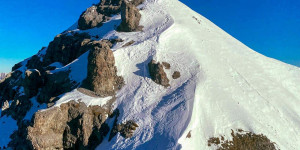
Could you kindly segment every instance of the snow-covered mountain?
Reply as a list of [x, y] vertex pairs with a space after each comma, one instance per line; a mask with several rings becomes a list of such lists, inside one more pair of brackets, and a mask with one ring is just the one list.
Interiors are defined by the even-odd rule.
[[[0, 89], [2, 108], [0, 122], [0, 146], [7, 146], [8, 142], [11, 147], [32, 145], [36, 149], [76, 147], [83, 143], [80, 148], [85, 149], [94, 140], [92, 134], [98, 138], [96, 149], [136, 149], [140, 150], [153, 149], [184, 149], [207, 150], [221, 148], [216, 142], [208, 143], [211, 138], [220, 137], [220, 143], [232, 140], [232, 131], [241, 131], [258, 135], [262, 134], [275, 144], [276, 149], [287, 150], [298, 150], [300, 145], [300, 68], [264, 56], [254, 51], [231, 36], [202, 16], [192, 10], [177, 0], [159, 0], [131, 1], [129, 5], [102, 0], [101, 4], [92, 7], [82, 14], [83, 19], [55, 38], [47, 48], [42, 48], [38, 54], [21, 62], [14, 67], [9, 79], [0, 83]], [[90, 124], [99, 118], [101, 127], [94, 123], [87, 128], [74, 125], [74, 114], [81, 114], [83, 122]], [[62, 50], [72, 50], [61, 54], [59, 45], [63, 45]], [[93, 133], [86, 131], [90, 126], [93, 126]], [[16, 138], [16, 136], [24, 137], [30, 142]], [[55, 128], [58, 126], [66, 129], [61, 131]], [[103, 8], [109, 5], [109, 13]], [[84, 134], [73, 133], [77, 129]], [[1, 85], [9, 85], [8, 88], [1, 88]], [[83, 141], [80, 141], [77, 137], [83, 137]], [[8, 138], [13, 133], [12, 140]], [[89, 140], [85, 139], [87, 132]], [[89, 115], [90, 121], [85, 120]], [[59, 43], [64, 40], [68, 42]], [[94, 128], [98, 128], [96, 133]]]

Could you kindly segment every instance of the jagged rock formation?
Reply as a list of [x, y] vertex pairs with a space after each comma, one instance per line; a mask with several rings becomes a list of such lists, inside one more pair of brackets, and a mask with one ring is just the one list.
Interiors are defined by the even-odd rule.
[[0, 99], [0, 103], [1, 105], [4, 101], [14, 99], [15, 95], [16, 96], [18, 89], [17, 89], [13, 87], [22, 85], [22, 72], [17, 70], [8, 74], [5, 79], [0, 81], [0, 95], [1, 95]]
[[89, 35], [85, 33], [75, 33], [71, 35], [67, 34], [60, 34], [55, 37], [53, 41], [49, 44], [46, 55], [45, 54], [44, 61], [44, 66], [47, 66], [55, 62], [59, 62], [65, 65], [69, 64], [71, 62], [87, 51], [87, 49], [82, 49], [82, 47], [90, 41], [90, 35]]
[[103, 25], [104, 22], [108, 21], [111, 17], [111, 16], [120, 12], [120, 8], [121, 6], [122, 0], [102, 0], [100, 3], [89, 8], [84, 12], [83, 12], [78, 21], [78, 28], [82, 30], [90, 29], [95, 27], [99, 27]]
[[74, 81], [71, 81], [69, 77], [69, 75], [70, 71], [62, 71], [53, 74], [49, 72], [46, 73], [44, 77], [44, 86], [41, 88], [40, 93], [38, 96], [38, 101], [41, 103], [51, 103], [54, 99], [55, 97], [60, 95], [61, 94], [68, 92], [76, 88], [79, 84]]
[[[23, 147], [28, 147], [31, 149], [93, 149], [102, 142], [104, 136], [108, 134], [109, 130], [108, 126], [105, 122], [107, 117], [110, 113], [110, 106], [106, 107], [95, 106], [91, 106], [87, 107], [83, 102], [78, 103], [74, 101], [70, 101], [70, 102], [63, 104], [59, 107], [54, 107], [45, 111], [40, 111], [36, 113], [31, 123], [23, 126], [23, 131], [25, 128], [25, 135], [23, 132], [23, 136], [20, 132], [16, 131], [12, 137], [15, 138], [10, 144], [11, 147], [18, 147], [21, 142]], [[20, 137], [15, 136], [20, 133]]]
[[[26, 65], [27, 69], [34, 69], [43, 70], [43, 62], [41, 61], [41, 57], [37, 55], [35, 55], [31, 57], [28, 61]], [[44, 48], [43, 46], [42, 51]]]
[[34, 69], [32, 70], [27, 70], [25, 73], [25, 77], [23, 83], [24, 90], [25, 94], [28, 98], [30, 98], [38, 94], [38, 91], [40, 87], [41, 87], [43, 83], [41, 74], [38, 70]]
[[137, 1], [129, 2], [125, 0], [124, 0], [121, 6], [121, 17], [122, 21], [120, 25], [117, 29], [119, 31], [124, 32], [141, 31], [143, 27], [141, 26], [139, 26], [140, 19], [141, 17], [141, 13], [140, 15], [139, 10], [136, 6], [141, 3], [144, 1]]
[[158, 62], [159, 63], [155, 62], [157, 61], [151, 60], [148, 64], [150, 76], [151, 78], [154, 82], [163, 86], [166, 87], [170, 86], [169, 81], [169, 79], [168, 79], [163, 67], [163, 65]]
[[102, 0], [101, 2], [89, 8], [84, 12], [81, 15], [78, 21], [78, 29], [85, 30], [90, 29], [96, 27], [100, 27], [102, 26], [104, 22], [110, 20], [111, 16], [117, 14], [121, 12], [122, 18], [122, 22], [118, 29], [119, 31], [128, 32], [135, 31], [139, 31], [143, 28], [139, 26], [140, 16], [141, 18], [141, 16], [138, 9], [135, 7], [144, 2], [144, 0], [133, 0], [129, 2], [128, 1], [120, 0]]
[[3, 112], [2, 110], [1, 116], [7, 115], [10, 116], [19, 123], [23, 120], [22, 119], [26, 116], [26, 114], [30, 109], [32, 105], [32, 102], [24, 95], [20, 96], [19, 96], [13, 100], [12, 101], [8, 108], [6, 108]]
[[104, 97], [114, 95], [116, 91], [120, 89], [124, 84], [123, 78], [117, 75], [117, 69], [115, 66], [115, 62], [113, 53], [110, 49], [110, 46], [104, 41], [95, 41], [89, 44], [91, 49], [88, 58], [88, 74], [83, 86], [84, 87], [93, 91], [100, 96]]

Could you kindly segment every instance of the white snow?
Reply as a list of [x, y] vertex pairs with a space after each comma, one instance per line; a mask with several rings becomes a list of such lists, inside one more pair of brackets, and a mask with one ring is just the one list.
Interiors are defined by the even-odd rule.
[[[207, 146], [207, 140], [211, 137], [225, 135], [229, 138], [231, 129], [244, 129], [258, 134], [262, 133], [278, 145], [279, 149], [294, 150], [300, 147], [300, 97], [300, 69], [295, 67], [264, 56], [255, 52], [219, 28], [207, 19], [193, 11], [177, 0], [148, 0], [141, 11], [142, 17], [141, 23], [144, 27], [143, 32], [121, 33], [107, 33], [106, 38], [116, 36], [128, 41], [133, 40], [137, 42], [133, 45], [125, 48], [114, 46], [114, 53], [119, 74], [125, 78], [126, 86], [118, 93], [117, 106], [121, 112], [119, 122], [134, 119], [139, 125], [133, 137], [125, 140], [122, 136], [117, 136], [110, 142], [104, 142], [96, 149], [180, 149], [197, 150], [214, 149]], [[147, 64], [152, 58], [158, 61], [165, 61], [171, 63], [171, 71], [166, 70], [172, 87], [164, 88], [156, 84], [149, 78]], [[181, 77], [175, 81], [170, 77], [173, 71], [181, 71]], [[185, 138], [190, 130], [193, 137]]]
[[[75, 32], [86, 32], [96, 37], [96, 35], [104, 39], [109, 39], [119, 37], [125, 41], [113, 47], [118, 74], [123, 76], [126, 84], [117, 94], [117, 98], [114, 106], [120, 110], [119, 123], [128, 120], [135, 120], [139, 126], [131, 139], [125, 139], [118, 134], [109, 143], [106, 138], [96, 149], [136, 149], [140, 150], [167, 149], [207, 150], [215, 148], [207, 146], [207, 140], [211, 137], [217, 137], [224, 134], [229, 139], [231, 129], [239, 129], [265, 135], [272, 141], [276, 143], [281, 150], [299, 150], [300, 144], [300, 68], [266, 57], [252, 50], [231, 36], [202, 16], [193, 11], [177, 0], [146, 0], [141, 11], [142, 16], [140, 24], [144, 26], [143, 31], [127, 33], [112, 31], [120, 22], [119, 14], [101, 27], [83, 31], [70, 27]], [[170, 87], [166, 88], [155, 83], [149, 77], [147, 64], [152, 58], [160, 62], [165, 61], [171, 64], [171, 70], [165, 70], [170, 80]], [[69, 65], [57, 69], [51, 72], [70, 71], [70, 78], [75, 81], [80, 82], [86, 78], [87, 72], [87, 52]], [[90, 97], [76, 90], [72, 91], [63, 95], [54, 106], [58, 106], [71, 100], [81, 101], [89, 105], [104, 105], [113, 97], [101, 98]], [[171, 76], [174, 71], [180, 71], [181, 78], [174, 80]], [[136, 41], [133, 45], [125, 47], [121, 46], [131, 40]], [[186, 137], [191, 130], [191, 139]]]
[[87, 106], [91, 106], [95, 105], [104, 106], [107, 102], [113, 98], [114, 97], [109, 96], [109, 97], [102, 98], [98, 97], [92, 97], [84, 94], [80, 92], [76, 89], [72, 91], [62, 95], [60, 99], [56, 102], [54, 106], [57, 107], [59, 107], [61, 104], [66, 103], [73, 100], [77, 102], [84, 102]]
[[[87, 52], [83, 54], [78, 58], [69, 64], [63, 67], [55, 69], [56, 70], [51, 71], [51, 73], [61, 72], [62, 71], [66, 71], [66, 72], [70, 71], [70, 72], [69, 76], [71, 80], [78, 82], [76, 83], [81, 83], [87, 76], [87, 67], [89, 51], [87, 51]], [[60, 67], [60, 65], [56, 63], [52, 64], [53, 65], [57, 66], [55, 67]]]

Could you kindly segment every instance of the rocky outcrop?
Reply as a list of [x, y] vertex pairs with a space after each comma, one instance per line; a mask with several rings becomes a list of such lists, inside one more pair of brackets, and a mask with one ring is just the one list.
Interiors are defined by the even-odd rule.
[[27, 69], [34, 69], [43, 70], [43, 64], [40, 57], [37, 55], [35, 55], [31, 57], [28, 61], [26, 65]]
[[0, 104], [7, 100], [12, 100], [16, 96], [19, 86], [23, 85], [22, 84], [22, 72], [17, 70], [6, 75], [6, 78], [0, 81]]
[[16, 64], [12, 67], [12, 72], [20, 68], [21, 66], [22, 68], [22, 62], [20, 62]]
[[25, 73], [25, 77], [23, 83], [23, 84], [25, 95], [29, 98], [33, 97], [33, 96], [37, 95], [39, 89], [42, 85], [43, 83], [41, 74], [38, 70], [34, 69], [30, 69], [32, 70], [27, 70]]
[[[12, 135], [13, 140], [10, 144], [11, 147], [15, 148], [23, 144], [22, 147], [27, 147], [31, 149], [93, 149], [101, 143], [104, 137], [108, 134], [109, 130], [108, 126], [105, 122], [107, 117], [110, 113], [110, 107], [91, 106], [87, 107], [83, 102], [78, 103], [74, 101], [70, 101], [70, 102], [63, 104], [59, 107], [54, 107], [44, 111], [40, 111], [35, 114], [33, 119], [31, 123], [24, 127], [23, 126], [23, 131], [25, 134], [20, 132], [21, 128]], [[19, 134], [19, 137], [15, 136]]]
[[168, 80], [167, 75], [164, 70], [163, 65], [158, 62], [158, 63], [155, 61], [153, 60], [148, 63], [148, 64], [150, 76], [151, 78], [154, 82], [163, 86], [166, 87], [170, 86], [169, 82], [169, 78]]
[[74, 89], [80, 84], [70, 80], [69, 75], [70, 71], [62, 71], [60, 72], [53, 73], [47, 72], [44, 78], [44, 86], [41, 88], [40, 93], [38, 96], [38, 102], [43, 103], [48, 103], [52, 102], [55, 98], [56, 97], [62, 94], [70, 91]]
[[103, 15], [97, 11], [97, 6], [93, 6], [89, 8], [80, 16], [80, 17], [78, 21], [78, 28], [82, 30], [90, 29], [95, 27], [102, 26], [102, 25], [104, 21], [104, 15]]
[[15, 121], [16, 119], [18, 123], [25, 117], [27, 112], [29, 111], [32, 106], [32, 102], [24, 95], [18, 97], [13, 100], [12, 101], [8, 108], [3, 111], [2, 110], [1, 116], [8, 115], [6, 116], [11, 116]]
[[111, 17], [111, 16], [120, 12], [120, 8], [121, 6], [122, 0], [102, 0], [100, 3], [89, 8], [84, 12], [81, 15], [78, 21], [78, 28], [82, 30], [90, 29], [95, 27], [99, 27], [103, 25], [104, 22], [108, 21]]
[[69, 64], [71, 62], [87, 51], [87, 49], [82, 49], [82, 47], [90, 41], [90, 36], [86, 33], [73, 33], [75, 34], [69, 33], [71, 34], [60, 34], [55, 37], [53, 41], [49, 44], [46, 55], [44, 57], [44, 66], [47, 66], [55, 62], [59, 62], [65, 65]]
[[116, 137], [117, 133], [120, 133], [121, 136], [127, 139], [127, 138], [131, 138], [133, 136], [134, 132], [135, 131], [137, 127], [139, 127], [137, 123], [135, 121], [131, 120], [124, 123], [118, 124], [117, 125], [118, 119], [118, 118], [120, 114], [118, 109], [116, 109], [112, 115], [111, 116], [111, 117], [115, 117], [114, 123], [109, 138], [109, 142], [115, 135]]
[[232, 130], [231, 135], [231, 136], [233, 136], [228, 138], [232, 140], [225, 140], [224, 136], [218, 137], [213, 137], [208, 140], [208, 146], [212, 146], [215, 148], [213, 149], [222, 150], [276, 150], [276, 143], [273, 142], [264, 135], [262, 134], [256, 134], [251, 132], [247, 132], [240, 129], [238, 129], [236, 133]]
[[120, 88], [124, 85], [124, 81], [123, 78], [117, 75], [117, 69], [115, 66], [115, 61], [113, 53], [108, 44], [104, 41], [95, 41], [89, 44], [90, 50], [90, 52], [88, 58], [88, 73], [87, 78], [84, 82], [83, 87], [95, 92], [98, 95], [102, 97], [110, 96], [114, 95], [117, 90], [122, 89]]
[[141, 31], [143, 27], [138, 25], [140, 24], [139, 23], [141, 18], [141, 13], [140, 15], [139, 10], [136, 6], [141, 3], [144, 2], [139, 0], [137, 1], [129, 2], [126, 0], [125, 0], [122, 2], [121, 9], [121, 17], [122, 21], [118, 28], [117, 27], [117, 31], [124, 32]]

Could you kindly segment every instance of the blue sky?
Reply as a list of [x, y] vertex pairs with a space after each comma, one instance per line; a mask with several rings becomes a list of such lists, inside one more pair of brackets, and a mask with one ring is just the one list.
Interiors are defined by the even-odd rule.
[[[251, 48], [267, 56], [275, 58], [288, 63], [300, 66], [300, 1], [296, 0], [228, 0], [224, 1], [220, 0], [180, 0], [184, 3], [210, 20], [230, 34]], [[0, 72], [9, 72], [11, 67], [16, 63], [35, 54], [43, 46], [47, 46], [50, 41], [52, 41], [55, 36], [63, 31], [74, 23], [82, 12], [93, 3], [96, 3], [100, 0], [53, 0], [49, 1], [33, 0], [28, 1], [24, 0], [16, 1], [2, 1], [0, 7], [0, 64]]]

